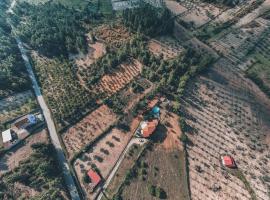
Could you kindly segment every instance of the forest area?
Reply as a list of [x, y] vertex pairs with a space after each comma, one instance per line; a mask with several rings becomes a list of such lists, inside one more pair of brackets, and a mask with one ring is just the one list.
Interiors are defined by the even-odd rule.
[[61, 171], [56, 162], [56, 158], [51, 155], [55, 155], [54, 147], [50, 144], [36, 143], [31, 146], [33, 151], [29, 159], [22, 161], [19, 167], [16, 168], [11, 172], [6, 173], [2, 178], [0, 184], [0, 199], [7, 199], [12, 200], [21, 199], [25, 199], [23, 191], [22, 193], [16, 184], [20, 184], [26, 188], [31, 187], [38, 194], [30, 199], [33, 200], [65, 199], [66, 193], [66, 188], [63, 187], [63, 179], [61, 173]]
[[8, 0], [4, 0], [0, 2], [0, 47], [1, 45], [0, 52], [0, 61], [1, 59], [0, 66], [0, 99], [4, 98], [15, 92], [23, 91], [29, 88], [29, 81], [25, 70], [23, 61], [21, 56], [15, 39], [11, 31], [11, 28], [7, 21], [7, 15], [6, 11], [8, 8]]

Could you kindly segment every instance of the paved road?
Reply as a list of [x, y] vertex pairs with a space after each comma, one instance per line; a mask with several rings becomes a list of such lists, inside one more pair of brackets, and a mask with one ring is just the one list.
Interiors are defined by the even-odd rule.
[[[148, 140], [139, 138], [132, 138], [130, 142], [128, 144], [125, 149], [122, 153], [119, 159], [115, 165], [109, 176], [105, 182], [105, 183], [102, 188], [102, 190], [106, 190], [106, 189], [109, 185], [111, 181], [115, 175], [120, 165], [125, 157], [125, 156], [128, 152], [128, 151], [133, 144], [137, 144], [142, 145], [149, 141]], [[103, 196], [103, 193], [101, 192], [96, 199], [97, 200], [101, 200]], [[144, 142], [141, 142], [142, 141]]]
[[[48, 129], [52, 143], [53, 144], [55, 148], [57, 153], [57, 157], [63, 172], [64, 180], [70, 193], [72, 200], [80, 200], [80, 198], [72, 176], [70, 173], [70, 171], [69, 167], [59, 140], [57, 132], [53, 121], [51, 115], [50, 111], [42, 95], [37, 81], [31, 65], [27, 56], [26, 51], [22, 44], [21, 40], [17, 37], [16, 40], [19, 48], [30, 78], [32, 82], [35, 94], [37, 98], [39, 104], [43, 112], [44, 117], [47, 124]], [[13, 10], [12, 10], [16, 3], [16, 0], [13, 0], [10, 7], [7, 12], [14, 14]]]
[[37, 81], [34, 74], [32, 67], [26, 54], [26, 51], [23, 46], [22, 43], [19, 38], [16, 38], [17, 43], [20, 50], [28, 72], [29, 76], [31, 79], [36, 97], [41, 108], [48, 128], [51, 140], [57, 152], [57, 157], [62, 169], [64, 175], [64, 179], [69, 191], [71, 196], [73, 200], [80, 200], [77, 189], [74, 182], [73, 178], [70, 173], [70, 170], [68, 165], [62, 148], [58, 136], [54, 123], [52, 119], [50, 111], [42, 95]]

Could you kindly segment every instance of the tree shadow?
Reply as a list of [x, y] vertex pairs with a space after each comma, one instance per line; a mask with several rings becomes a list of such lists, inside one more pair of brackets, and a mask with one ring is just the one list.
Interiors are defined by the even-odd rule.
[[163, 124], [159, 124], [157, 128], [154, 133], [150, 136], [150, 140], [154, 143], [161, 143], [166, 139], [167, 135], [167, 129]]

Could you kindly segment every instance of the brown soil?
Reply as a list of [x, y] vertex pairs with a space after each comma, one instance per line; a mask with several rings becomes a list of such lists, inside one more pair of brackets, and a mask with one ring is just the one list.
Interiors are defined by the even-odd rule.
[[115, 93], [121, 89], [133, 79], [141, 73], [142, 69], [142, 65], [139, 61], [135, 60], [131, 60], [129, 61], [124, 63], [119, 66], [117, 70], [113, 73], [104, 75], [96, 86], [96, 90], [100, 92], [103, 92], [109, 95], [111, 95]]
[[72, 157], [75, 153], [79, 151], [88, 144], [93, 141], [117, 121], [117, 117], [113, 112], [113, 111], [106, 106], [102, 105], [91, 113], [78, 123], [73, 126], [66, 131], [63, 135], [63, 140], [67, 150], [69, 157]]

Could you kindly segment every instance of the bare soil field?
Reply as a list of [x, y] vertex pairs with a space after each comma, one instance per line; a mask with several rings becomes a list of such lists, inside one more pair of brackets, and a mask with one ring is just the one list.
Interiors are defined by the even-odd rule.
[[19, 93], [1, 100], [0, 101], [0, 124], [17, 117], [21, 115], [29, 113], [31, 110], [37, 107], [37, 102], [36, 104], [35, 98], [32, 92], [31, 91], [27, 91], [25, 92]]
[[84, 68], [85, 69], [95, 62], [96, 60], [104, 55], [105, 55], [106, 51], [105, 45], [101, 42], [98, 41], [94, 43], [93, 44], [89, 42], [88, 43], [88, 54], [84, 55], [86, 54], [81, 53], [77, 55], [72, 55], [71, 54], [70, 59], [74, 60], [76, 65], [80, 68]]
[[130, 128], [130, 132], [124, 132], [120, 129], [114, 128], [101, 139], [96, 143], [91, 148], [75, 161], [74, 166], [76, 172], [81, 184], [86, 192], [87, 196], [93, 199], [96, 194], [90, 195], [90, 191], [87, 184], [84, 183], [82, 179], [83, 175], [94, 165], [99, 171], [103, 179], [106, 179], [116, 163], [120, 156], [123, 151], [133, 135], [133, 134], [140, 122], [139, 118], [134, 118]]
[[11, 150], [6, 153], [5, 154], [4, 156], [0, 158], [0, 176], [6, 172], [10, 171], [19, 166], [20, 162], [26, 159], [31, 155], [32, 151], [31, 145], [35, 143], [39, 143], [39, 142], [43, 143], [47, 143], [48, 141], [48, 133], [46, 129], [43, 129], [38, 132], [32, 134], [34, 135], [29, 136], [25, 141], [19, 144]]
[[122, 89], [123, 87], [140, 74], [142, 70], [142, 65], [139, 61], [132, 59], [131, 59], [126, 62], [122, 64], [112, 73], [104, 75], [95, 87], [96, 91], [105, 93], [109, 95], [111, 95]]
[[[267, 142], [270, 136], [270, 100], [250, 80], [246, 79], [241, 71], [237, 69], [231, 61], [224, 59], [220, 59], [214, 66], [209, 73], [197, 79], [194, 88], [190, 85], [184, 98], [183, 104], [186, 110], [186, 121], [192, 128], [188, 136], [192, 143], [188, 147], [188, 160], [190, 164], [190, 178], [191, 198], [195, 200], [204, 199], [214, 200], [218, 199], [235, 200], [245, 200], [251, 199], [251, 194], [247, 189], [249, 184], [255, 194], [257, 199], [262, 200], [269, 200], [269, 182], [266, 181], [269, 174], [270, 164], [269, 143]], [[220, 166], [220, 157], [223, 154], [229, 154], [235, 159], [238, 169], [242, 172], [248, 183], [245, 183]]]
[[160, 37], [155, 39], [151, 39], [149, 42], [148, 47], [151, 52], [156, 56], [163, 56], [163, 59], [166, 60], [174, 58], [181, 54], [181, 51], [182, 53], [184, 49], [178, 41], [168, 36], [163, 36], [165, 37]]
[[117, 121], [117, 116], [114, 114], [112, 110], [107, 107], [106, 105], [102, 105], [80, 121], [80, 122], [76, 124], [70, 128], [64, 133], [62, 137], [68, 153], [68, 156], [71, 157], [77, 152], [81, 150], [88, 144], [93, 141]]
[[165, 3], [167, 7], [173, 14], [178, 15], [186, 11], [188, 9], [186, 8], [179, 3], [175, 1], [171, 0], [166, 0]]
[[132, 36], [125, 27], [119, 24], [114, 24], [116, 25], [103, 25], [97, 28], [97, 29], [94, 34], [97, 39], [102, 41], [106, 43], [105, 44], [109, 46], [109, 47], [116, 48], [120, 47], [123, 43], [129, 40], [130, 40], [131, 36]]

